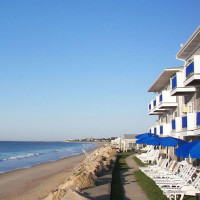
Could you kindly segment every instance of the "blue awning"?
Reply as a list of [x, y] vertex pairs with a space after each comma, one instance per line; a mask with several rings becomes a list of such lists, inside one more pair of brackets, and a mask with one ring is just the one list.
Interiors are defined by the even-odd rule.
[[198, 141], [195, 141], [185, 144], [181, 146], [175, 150], [175, 155], [181, 157], [188, 158], [189, 156], [189, 154], [192, 159], [196, 158], [200, 158], [200, 140], [196, 140]]
[[151, 137], [152, 134], [148, 133], [144, 133], [139, 135], [138, 135], [134, 138], [139, 139], [144, 139], [150, 137]]
[[163, 137], [161, 141], [160, 140], [160, 145], [163, 146], [172, 147], [176, 147], [178, 145], [182, 145], [188, 143], [185, 141], [177, 138], [169, 137]]
[[146, 142], [148, 145], [154, 145], [155, 146], [160, 145], [160, 140], [161, 142], [162, 138], [157, 136], [153, 136], [153, 137], [148, 138]]
[[[142, 139], [137, 140], [136, 143], [137, 144], [147, 144], [147, 141], [148, 139], [153, 137], [154, 136], [150, 136]], [[152, 134], [151, 133], [151, 135], [152, 135]]]

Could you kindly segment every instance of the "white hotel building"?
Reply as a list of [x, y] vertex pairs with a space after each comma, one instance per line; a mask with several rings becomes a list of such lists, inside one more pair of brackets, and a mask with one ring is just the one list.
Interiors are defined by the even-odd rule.
[[183, 66], [168, 68], [164, 70], [153, 84], [149, 89], [148, 92], [152, 92], [157, 93], [155, 97], [148, 105], [148, 115], [158, 115], [158, 119], [154, 125], [148, 129], [150, 133], [154, 133], [160, 136], [170, 136], [182, 139], [189, 141], [196, 140], [200, 135], [200, 26], [197, 29], [180, 50], [177, 54], [176, 58], [183, 61]]

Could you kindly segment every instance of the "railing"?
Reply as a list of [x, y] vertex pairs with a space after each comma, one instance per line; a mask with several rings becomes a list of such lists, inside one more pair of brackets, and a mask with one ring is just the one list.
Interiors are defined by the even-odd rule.
[[199, 126], [200, 126], [200, 112], [197, 113], [196, 125]]
[[163, 126], [160, 126], [160, 134], [163, 134]]
[[149, 110], [151, 110], [151, 104], [149, 104]]
[[183, 117], [182, 118], [182, 128], [187, 128], [187, 116]]
[[186, 68], [186, 77], [187, 77], [193, 74], [194, 72], [194, 62], [190, 63]]
[[155, 127], [154, 130], [154, 134], [157, 134], [157, 131]]
[[172, 126], [172, 130], [175, 130], [176, 129], [176, 125], [175, 120], [172, 120], [171, 122]]
[[153, 102], [154, 108], [156, 105], [156, 100], [154, 100]]
[[172, 80], [172, 89], [176, 88], [177, 86], [177, 77], [175, 76]]
[[159, 97], [159, 101], [162, 102], [162, 93]]

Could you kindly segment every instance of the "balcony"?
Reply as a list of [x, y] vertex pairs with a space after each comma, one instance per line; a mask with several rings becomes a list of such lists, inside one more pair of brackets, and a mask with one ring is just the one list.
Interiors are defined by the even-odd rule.
[[171, 125], [169, 124], [163, 123], [165, 124], [158, 125], [158, 124], [149, 128], [149, 132], [153, 134], [167, 136], [169, 136], [171, 132]]
[[185, 67], [185, 77], [184, 86], [192, 86], [199, 85], [200, 83], [200, 57], [199, 55], [195, 55], [194, 58], [193, 62], [192, 62], [188, 65]]
[[160, 125], [160, 135], [169, 136], [171, 132], [171, 125], [167, 123], [168, 124], [164, 124]]
[[[149, 128], [149, 133], [154, 134], [156, 134], [157, 132], [156, 126], [153, 126]], [[156, 133], [155, 132], [156, 130]]]
[[178, 104], [176, 102], [176, 97], [170, 95], [170, 91], [162, 91], [158, 96], [148, 104], [148, 114], [151, 115], [159, 115], [166, 111], [174, 108], [178, 106]]
[[195, 113], [187, 113], [187, 116], [182, 117], [182, 129], [185, 130], [190, 131], [194, 131], [195, 127], [196, 129], [197, 121], [197, 114]]
[[148, 114], [151, 115], [158, 115], [163, 114], [161, 113], [165, 110], [163, 109], [158, 108], [158, 105], [159, 101], [158, 96], [148, 104]]
[[159, 100], [158, 109], [160, 109], [169, 110], [174, 108], [178, 106], [178, 103], [176, 102], [176, 98], [175, 96], [171, 96], [170, 93], [170, 91], [162, 91], [162, 92], [159, 96]]
[[177, 72], [175, 76], [171, 79], [171, 89], [172, 87], [171, 93], [170, 91], [171, 96], [183, 96], [187, 95], [192, 92], [195, 92], [196, 91], [195, 87], [191, 86], [185, 86], [184, 83], [185, 78], [184, 71], [181, 71]]
[[[172, 131], [171, 135], [174, 136], [190, 136], [197, 135], [197, 133], [195, 133], [195, 130], [197, 126], [197, 123], [199, 123], [200, 125], [200, 113], [197, 118], [197, 114], [195, 113], [187, 113], [187, 115], [182, 117], [177, 117], [171, 121], [171, 125]], [[199, 116], [199, 122], [196, 121], [198, 121], [198, 118]], [[199, 133], [200, 135], [200, 130]]]
[[182, 117], [181, 118], [181, 131], [177, 132], [176, 135], [177, 136], [191, 136], [198, 135], [195, 133], [196, 129], [195, 131], [196, 127], [196, 117], [197, 117], [196, 113], [187, 113], [187, 115]]
[[155, 108], [154, 108], [156, 104], [154, 101], [151, 101], [148, 105], [148, 114], [151, 115], [156, 115], [159, 113], [155, 112]]
[[175, 117], [175, 119], [172, 119], [171, 124], [171, 136], [179, 136], [179, 134], [182, 130], [182, 117]]

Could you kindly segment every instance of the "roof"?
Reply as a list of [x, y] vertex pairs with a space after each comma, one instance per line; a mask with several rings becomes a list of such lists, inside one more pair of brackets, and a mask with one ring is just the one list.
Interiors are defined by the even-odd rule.
[[136, 134], [124, 134], [124, 139], [137, 139], [135, 138]]
[[164, 69], [164, 70], [153, 84], [149, 89], [148, 92], [158, 92], [162, 90], [169, 84], [170, 80], [170, 79], [174, 74], [184, 68], [181, 66], [178, 67], [168, 68]]
[[200, 25], [196, 30], [184, 45], [179, 51], [176, 56], [177, 59], [185, 58], [185, 59], [189, 57], [193, 53], [200, 47]]

